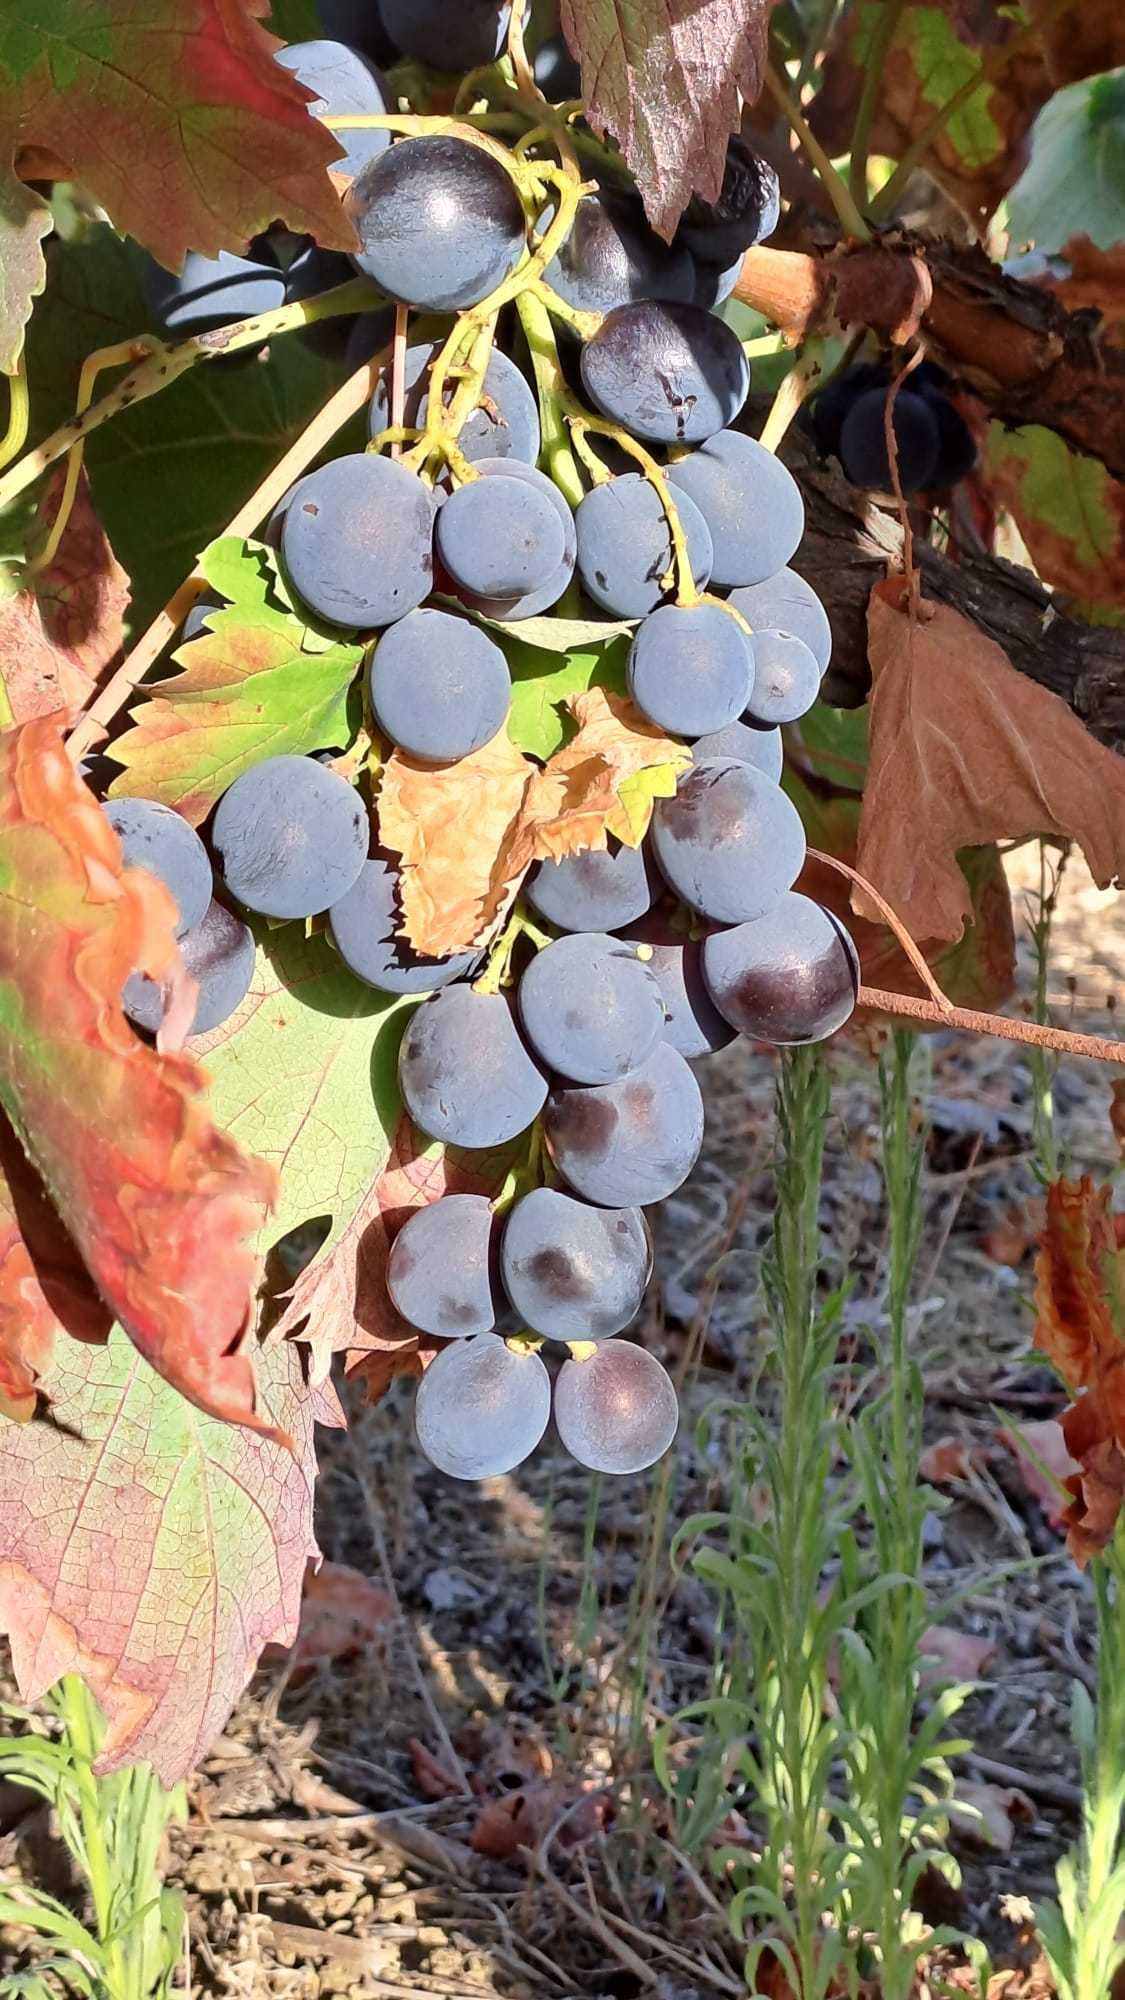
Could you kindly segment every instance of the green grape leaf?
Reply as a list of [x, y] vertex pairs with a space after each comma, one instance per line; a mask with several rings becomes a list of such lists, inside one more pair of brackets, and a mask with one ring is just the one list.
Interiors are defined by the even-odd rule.
[[546, 762], [574, 733], [574, 723], [565, 705], [570, 697], [597, 685], [624, 696], [626, 689], [625, 663], [629, 646], [621, 639], [599, 648], [580, 647], [561, 661], [556, 653], [545, 651], [514, 636], [506, 638], [503, 647], [512, 677], [512, 701], [507, 734], [520, 750]]
[[[85, 458], [97, 513], [133, 585], [127, 631], [134, 635], [144, 628], [192, 568], [200, 551], [214, 540], [301, 432], [341, 379], [338, 368], [290, 332], [271, 341], [266, 360], [256, 355], [221, 358], [187, 372], [157, 396], [126, 410], [90, 435]], [[148, 331], [148, 317], [139, 287], [136, 248], [122, 242], [106, 224], [94, 224], [74, 243], [55, 239], [47, 246], [48, 288], [33, 317], [27, 344], [34, 443], [73, 413], [80, 370], [87, 353]], [[344, 432], [338, 448], [350, 449], [349, 433]]]
[[31, 247], [42, 232], [42, 205], [31, 208], [15, 167], [29, 148], [39, 176], [79, 181], [120, 227], [146, 246], [170, 269], [177, 269], [189, 248], [212, 256], [222, 249], [239, 249], [277, 219], [333, 248], [352, 249], [356, 241], [326, 169], [343, 149], [308, 111], [308, 92], [272, 58], [277, 44], [255, 18], [266, 11], [264, 0], [73, 0], [0, 0], [0, 213], [13, 219], [16, 235], [0, 325], [0, 368], [13, 368], [31, 300], [43, 285], [42, 259]]
[[65, 1672], [80, 1672], [105, 1712], [107, 1730], [98, 1765], [105, 1772], [148, 1758], [166, 1786], [186, 1776], [220, 1733], [265, 1644], [295, 1639], [306, 1563], [316, 1556], [312, 1511], [315, 1469], [314, 1423], [342, 1423], [332, 1390], [306, 1386], [297, 1349], [285, 1347], [258, 1352], [256, 1366], [263, 1413], [293, 1447], [202, 1415], [156, 1374], [117, 1329], [105, 1347], [60, 1339], [48, 1381], [51, 1420], [0, 1426], [0, 1629], [7, 1633], [21, 1696], [35, 1702]]
[[560, 15], [565, 38], [581, 63], [584, 96], [592, 125], [615, 138], [633, 175], [653, 227], [668, 241], [693, 191], [713, 200], [721, 186], [728, 136], [736, 129], [740, 115], [739, 94], [751, 105], [760, 94], [765, 70], [767, 29], [772, 0], [709, 0], [705, 8], [684, 0], [561, 0]]
[[982, 476], [986, 478], [992, 497], [1010, 514], [1042, 579], [1074, 600], [1070, 608], [1081, 617], [1100, 623], [1125, 623], [1125, 485], [1113, 478], [1101, 461], [1072, 449], [1057, 433], [1037, 425], [1009, 429], [995, 421], [989, 426]]
[[561, 654], [602, 645], [622, 636], [631, 636], [637, 621], [619, 620], [581, 620], [547, 617], [536, 617], [511, 623], [481, 617], [478, 622], [499, 634], [542, 651]]
[[346, 745], [352, 734], [347, 699], [364, 651], [358, 641], [326, 641], [272, 601], [272, 556], [259, 545], [227, 537], [206, 550], [200, 561], [205, 578], [233, 601], [209, 617], [208, 630], [178, 650], [181, 674], [153, 685], [140, 706], [130, 712], [133, 727], [112, 745], [112, 757], [125, 768], [110, 787], [111, 796], [141, 796], [161, 800], [198, 824], [236, 777], [267, 757]]
[[1125, 240], [1125, 66], [1070, 85], [1056, 92], [1040, 112], [1033, 127], [1030, 160], [1008, 197], [1008, 227], [1012, 242], [1032, 244], [1048, 254], [1062, 249], [1071, 236], [1086, 235], [1097, 248], [1107, 249]]

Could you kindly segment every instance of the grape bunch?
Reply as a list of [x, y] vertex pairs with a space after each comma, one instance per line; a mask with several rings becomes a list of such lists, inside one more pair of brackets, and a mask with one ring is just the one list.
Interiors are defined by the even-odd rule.
[[[951, 399], [952, 379], [941, 367], [927, 359], [910, 372], [896, 394], [891, 415], [899, 480], [903, 494], [946, 492], [969, 474], [976, 463], [977, 449], [971, 430]], [[810, 407], [807, 426], [821, 455], [837, 457], [848, 480], [856, 486], [887, 491], [893, 486], [886, 436], [886, 407], [891, 381], [890, 367], [880, 363], [859, 363], [849, 366], [827, 383]]]
[[[744, 346], [720, 312], [747, 248], [772, 232], [780, 214], [776, 175], [737, 137], [715, 202], [692, 201], [670, 245], [653, 235], [621, 165], [577, 185], [539, 102], [528, 146], [516, 155], [457, 130], [346, 129], [344, 206], [359, 239], [354, 262], [381, 298], [424, 317], [372, 387], [366, 448], [343, 449], [298, 479], [263, 529], [293, 603], [314, 629], [362, 639], [364, 707], [377, 754], [358, 784], [323, 756], [276, 755], [241, 773], [220, 798], [204, 842], [180, 818], [150, 800], [110, 800], [127, 855], [162, 875], [180, 904], [183, 955], [201, 982], [196, 1030], [215, 1025], [245, 992], [241, 918], [315, 922], [355, 979], [408, 1003], [398, 1066], [403, 1104], [423, 1142], [515, 1159], [500, 1196], [452, 1192], [411, 1214], [392, 1242], [385, 1280], [391, 1305], [436, 1350], [416, 1391], [417, 1440], [436, 1467], [466, 1480], [510, 1471], [529, 1455], [553, 1418], [562, 1443], [582, 1466], [622, 1474], [653, 1464], [676, 1435], [677, 1395], [659, 1360], [631, 1338], [653, 1267], [647, 1208], [671, 1195], [693, 1169], [703, 1141], [704, 1105], [693, 1063], [742, 1037], [784, 1047], [836, 1032], [857, 1003], [859, 962], [844, 926], [797, 888], [806, 853], [801, 819], [782, 786], [783, 732], [816, 702], [832, 639], [821, 601], [791, 565], [805, 526], [801, 493], [782, 463], [738, 425], [751, 384]], [[534, 865], [494, 931], [439, 959], [415, 950], [405, 932], [400, 857], [382, 829], [377, 770], [393, 751], [425, 779], [475, 755], [507, 728], [521, 627], [550, 615], [626, 622], [632, 629], [622, 687], [642, 719], [686, 747], [673, 796], [658, 798], [639, 846], [603, 835], [602, 844]], [[503, 45], [508, 9], [479, 0], [453, 10], [382, 0], [380, 35], [358, 47], [327, 39], [280, 52], [325, 115], [377, 112], [394, 97], [373, 58], [487, 65]], [[165, 287], [162, 325], [188, 331], [269, 286], [287, 291], [315, 244], [279, 252], [272, 236], [260, 255]], [[558, 39], [535, 51], [534, 77], [551, 97], [574, 98], [578, 77]], [[158, 1026], [161, 996], [134, 978], [125, 1005], [141, 1028]], [[363, 10], [325, 1], [326, 30]], [[215, 603], [195, 611], [186, 638], [207, 630]]]

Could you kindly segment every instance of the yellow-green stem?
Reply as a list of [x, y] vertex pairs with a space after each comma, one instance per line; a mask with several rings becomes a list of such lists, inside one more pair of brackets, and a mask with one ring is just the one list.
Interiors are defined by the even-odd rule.
[[867, 170], [870, 133], [883, 81], [883, 71], [887, 55], [894, 38], [906, 0], [884, 0], [865, 59], [864, 81], [852, 135], [848, 182], [852, 198], [862, 209], [867, 207]]
[[846, 182], [834, 166], [771, 64], [767, 66], [765, 76], [766, 86], [797, 136], [809, 162], [816, 172], [846, 234], [861, 243], [870, 239], [870, 231], [854, 200]]
[[9, 391], [9, 421], [4, 435], [0, 442], [0, 469], [11, 462], [23, 448], [28, 433], [30, 404], [25, 352], [21, 354], [16, 370], [8, 379]]

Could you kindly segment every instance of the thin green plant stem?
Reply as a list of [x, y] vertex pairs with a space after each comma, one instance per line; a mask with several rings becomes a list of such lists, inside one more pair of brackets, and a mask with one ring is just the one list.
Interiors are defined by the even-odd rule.
[[852, 198], [862, 208], [866, 208], [868, 199], [867, 174], [870, 135], [875, 112], [883, 82], [883, 72], [887, 55], [893, 42], [906, 0], [883, 0], [866, 58], [864, 81], [852, 135], [848, 182]]
[[104, 1953], [106, 1982], [115, 2000], [129, 2000], [124, 1987], [120, 1945], [112, 1941], [115, 1927], [115, 1878], [103, 1817], [103, 1805], [93, 1767], [97, 1754], [97, 1730], [92, 1701], [83, 1681], [77, 1674], [64, 1675], [58, 1694], [58, 1707], [71, 1749], [74, 1780], [79, 1803], [85, 1863], [95, 1915], [96, 1931]]
[[22, 352], [16, 370], [8, 379], [9, 397], [9, 420], [4, 436], [0, 440], [0, 469], [9, 464], [23, 449], [28, 433], [30, 414], [30, 401], [25, 352]]
[[771, 63], [766, 65], [765, 85], [786, 118], [817, 175], [846, 235], [860, 242], [870, 240], [870, 230], [857, 206], [847, 183], [832, 163]]
[[532, 291], [525, 291], [517, 297], [516, 305], [531, 359], [540, 411], [543, 457], [550, 476], [570, 506], [577, 508], [586, 490], [570, 445], [568, 429], [564, 418], [561, 392], [565, 389], [551, 318], [546, 305]]
[[798, 100], [811, 78], [819, 54], [826, 41], [836, 9], [836, 0], [820, 0], [820, 5], [806, 36], [794, 84], [795, 95]]

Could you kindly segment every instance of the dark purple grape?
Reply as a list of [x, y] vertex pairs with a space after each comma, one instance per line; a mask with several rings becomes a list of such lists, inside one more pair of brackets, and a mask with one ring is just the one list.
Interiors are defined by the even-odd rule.
[[828, 616], [813, 587], [792, 569], [785, 567], [759, 584], [732, 591], [728, 601], [747, 621], [753, 632], [760, 628], [789, 632], [800, 638], [810, 648], [823, 675], [831, 658], [832, 636]]
[[432, 1464], [450, 1476], [468, 1480], [483, 1479], [511, 1471], [524, 1460], [541, 1440], [550, 1416], [551, 1381], [540, 1355], [508, 1347], [496, 1333], [486, 1332], [452, 1343], [437, 1354], [423, 1375], [415, 1398], [415, 1429], [419, 1447]]
[[454, 1340], [493, 1330], [503, 1305], [499, 1277], [499, 1223], [486, 1196], [449, 1193], [409, 1216], [391, 1245], [386, 1274], [387, 1289], [394, 1306], [410, 1324], [434, 1336]]
[[[481, 387], [481, 400], [465, 421], [456, 439], [460, 452], [471, 462], [489, 458], [514, 458], [534, 467], [541, 443], [537, 401], [525, 377], [505, 353], [493, 347]], [[403, 422], [407, 427], [424, 428], [429, 412], [428, 382], [431, 366], [443, 343], [436, 341], [409, 346], [405, 355]], [[388, 369], [384, 369], [372, 398], [369, 415], [369, 432], [374, 437], [391, 425], [391, 388]], [[459, 384], [456, 375], [447, 381], [445, 399], [447, 406]]]
[[515, 459], [479, 459], [474, 467], [479, 476], [489, 478], [499, 476], [520, 480], [533, 490], [547, 495], [556, 511], [564, 531], [564, 552], [562, 562], [549, 581], [539, 588], [514, 599], [485, 597], [463, 590], [458, 593], [464, 603], [484, 616], [508, 622], [515, 622], [538, 614], [554, 605], [566, 589], [574, 572], [576, 553], [576, 535], [573, 515], [562, 495], [550, 480], [540, 471]]
[[822, 457], [839, 457], [841, 432], [844, 421], [860, 394], [873, 389], [886, 389], [890, 379], [890, 369], [883, 363], [856, 363], [832, 377], [802, 410], [802, 425], [812, 436]]
[[[289, 44], [275, 52], [275, 60], [315, 94], [307, 107], [313, 117], [340, 117], [356, 115], [382, 115], [395, 108], [384, 78], [358, 50], [341, 41], [318, 39]], [[391, 145], [391, 131], [377, 127], [345, 128], [331, 134], [344, 149], [343, 157], [332, 163], [332, 170], [350, 178]]]
[[631, 696], [644, 715], [660, 728], [689, 738], [722, 728], [737, 718], [750, 701], [755, 669], [751, 648], [736, 619], [719, 605], [703, 604], [692, 606], [664, 605], [642, 621], [634, 636], [626, 665]]
[[[199, 985], [190, 1036], [204, 1035], [225, 1022], [241, 1004], [249, 990], [255, 967], [255, 940], [249, 927], [214, 899], [203, 916], [180, 940], [180, 952], [186, 970]], [[153, 1034], [159, 1030], [167, 1001], [166, 989], [143, 973], [134, 973], [126, 983], [123, 996], [124, 1011], [135, 1025]]]
[[621, 1082], [597, 1086], [556, 1086], [544, 1110], [543, 1128], [551, 1158], [571, 1188], [586, 1200], [612, 1208], [647, 1205], [666, 1198], [684, 1181], [698, 1158], [703, 1136], [703, 1105], [697, 1082], [684, 1058], [662, 1040], [645, 1063]]
[[458, 488], [439, 509], [435, 529], [435, 547], [442, 564], [456, 587], [475, 597], [515, 600], [541, 590], [561, 569], [566, 543], [565, 530], [550, 495], [517, 479], [499, 476], [474, 480]]
[[511, 7], [497, 0], [456, 0], [452, 7], [447, 0], [377, 0], [384, 30], [404, 54], [434, 69], [451, 73], [466, 71], [491, 62], [503, 50]]
[[793, 722], [810, 709], [819, 695], [821, 675], [816, 658], [804, 641], [789, 632], [755, 629], [753, 643], [754, 667], [753, 688], [746, 709], [748, 719], [766, 728]]
[[535, 83], [551, 103], [562, 103], [578, 99], [581, 94], [581, 76], [579, 64], [571, 53], [563, 35], [559, 33], [550, 37], [541, 44], [533, 59], [532, 68]]
[[[576, 309], [602, 314], [632, 301], [648, 299], [691, 301], [695, 285], [694, 265], [687, 251], [668, 247], [647, 225], [640, 203], [630, 197], [602, 190], [581, 198], [569, 236], [543, 273], [547, 284]], [[537, 225], [544, 233], [553, 210], [549, 210]]]
[[425, 1136], [439, 1142], [474, 1149], [500, 1146], [529, 1128], [543, 1107], [548, 1082], [523, 1045], [506, 998], [454, 984], [420, 1004], [408, 1023], [400, 1048], [399, 1075], [403, 1099], [410, 1116]]
[[385, 28], [380, 12], [380, 0], [316, 0], [316, 11], [324, 33], [353, 47], [376, 64], [386, 67], [397, 61], [401, 53]]
[[744, 405], [750, 384], [750, 368], [736, 334], [721, 320], [696, 305], [643, 301], [613, 309], [581, 353], [581, 373], [586, 392], [598, 410], [642, 441], [669, 444], [700, 443], [733, 422]]
[[775, 783], [780, 783], [784, 760], [783, 741], [779, 727], [763, 727], [740, 720], [731, 723], [722, 729], [698, 738], [692, 747], [693, 762], [700, 763], [717, 759], [732, 759], [752, 765]]
[[328, 911], [329, 931], [347, 969], [377, 990], [395, 994], [426, 994], [467, 976], [477, 963], [477, 955], [469, 951], [438, 960], [416, 953], [399, 933], [402, 921], [398, 889], [398, 872], [385, 856], [366, 859], [353, 885]]
[[386, 630], [377, 643], [368, 668], [369, 695], [375, 721], [392, 742], [416, 760], [437, 765], [460, 760], [491, 740], [504, 725], [510, 707], [511, 679], [503, 652], [486, 634], [466, 619], [433, 608], [413, 611]]
[[801, 870], [805, 856], [805, 837], [799, 813], [779, 787], [749, 764], [729, 759], [698, 763], [680, 777], [675, 797], [656, 801], [650, 837], [655, 857], [671, 889], [694, 909], [715, 923], [736, 924], [762, 917], [780, 902]]
[[539, 1188], [514, 1203], [505, 1225], [501, 1248], [501, 1268], [505, 1290], [517, 1314], [529, 1329], [547, 1338], [575, 1342], [611, 1338], [633, 1322], [640, 1308], [652, 1267], [651, 1236], [641, 1210], [595, 1208], [555, 1189]]
[[294, 590], [317, 617], [337, 626], [367, 630], [389, 625], [421, 604], [432, 586], [433, 501], [424, 483], [403, 465], [375, 454], [345, 454], [305, 476], [288, 502], [281, 528], [281, 554]]
[[645, 1470], [666, 1453], [675, 1439], [679, 1418], [676, 1391], [666, 1371], [650, 1352], [630, 1342], [613, 1341], [600, 1344], [591, 1357], [566, 1361], [557, 1378], [554, 1393], [554, 1416], [561, 1443], [579, 1464], [599, 1472], [620, 1475]]
[[694, 194], [685, 211], [677, 235], [701, 262], [725, 268], [749, 248], [773, 235], [780, 217], [780, 185], [776, 171], [737, 133], [729, 141], [721, 189], [714, 203]]
[[842, 1027], [855, 1009], [860, 977], [858, 958], [851, 938], [835, 917], [801, 893], [791, 892], [764, 918], [710, 935], [703, 944], [703, 969], [709, 990], [722, 1015], [741, 1033], [753, 1039], [781, 1045], [796, 1045], [824, 1039]]
[[269, 313], [285, 304], [285, 279], [266, 237], [260, 237], [245, 257], [224, 250], [212, 259], [189, 251], [179, 273], [171, 273], [147, 255], [142, 268], [142, 289], [150, 317], [162, 336], [173, 341], [214, 331], [244, 319]]
[[712, 583], [722, 589], [757, 584], [774, 575], [793, 555], [804, 533], [804, 507], [800, 489], [786, 467], [752, 437], [723, 429], [693, 452], [670, 465], [667, 474], [676, 494], [683, 493], [693, 500], [707, 524], [713, 546]]
[[735, 1039], [735, 1030], [720, 1016], [707, 990], [702, 973], [702, 941], [689, 937], [685, 931], [676, 929], [669, 918], [659, 911], [629, 927], [629, 937], [648, 946], [651, 954], [646, 963], [659, 988], [665, 1009], [663, 1038], [689, 1062], [722, 1049]]
[[[844, 420], [840, 434], [839, 456], [846, 478], [855, 485], [887, 492], [892, 485], [885, 430], [886, 392], [874, 388], [857, 397]], [[898, 392], [893, 405], [892, 422], [896, 446], [899, 481], [904, 495], [926, 489], [932, 482], [937, 467], [939, 451], [939, 426], [927, 401], [904, 387]]]
[[517, 264], [527, 244], [524, 212], [513, 182], [499, 161], [480, 147], [456, 137], [422, 136], [402, 140], [372, 161], [353, 182], [344, 199], [344, 210], [361, 240], [355, 263], [391, 298], [426, 311], [455, 312], [478, 303], [501, 284]]

